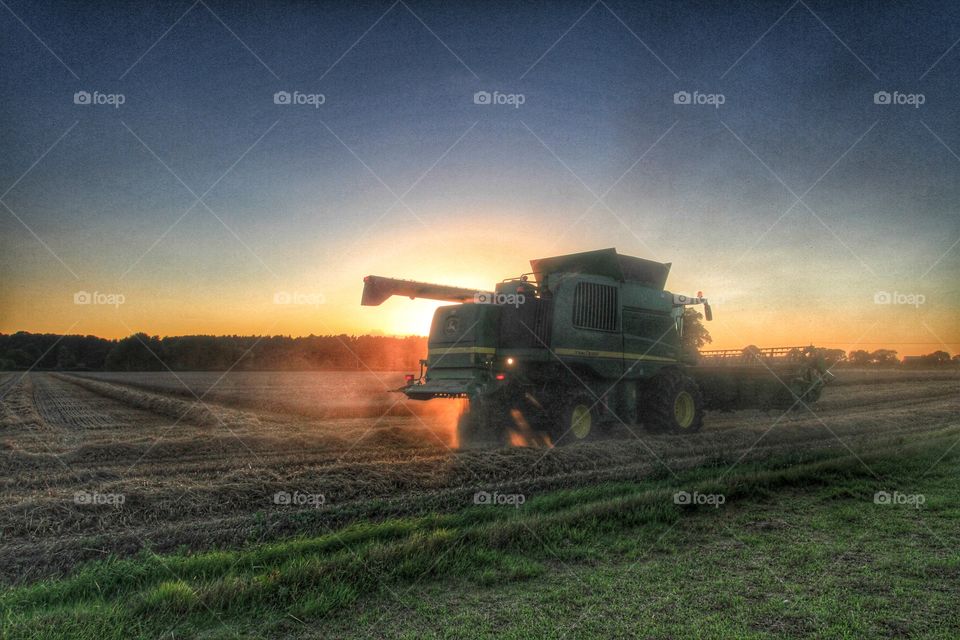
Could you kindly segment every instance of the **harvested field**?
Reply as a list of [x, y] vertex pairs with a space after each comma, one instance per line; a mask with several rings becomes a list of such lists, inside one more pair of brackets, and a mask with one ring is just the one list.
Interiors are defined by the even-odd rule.
[[[776, 455], [828, 450], [857, 455], [960, 432], [960, 380], [955, 373], [894, 375], [840, 371], [836, 384], [828, 388], [813, 412], [803, 409], [784, 415], [751, 411], [709, 415], [703, 432], [683, 438], [620, 430], [611, 440], [551, 449], [522, 448], [456, 452], [450, 432], [459, 409], [456, 401], [434, 401], [413, 413], [385, 391], [400, 377], [334, 374], [226, 374], [177, 374], [190, 388], [188, 392], [172, 374], [4, 374], [3, 422], [0, 428], [0, 462], [9, 472], [2, 477], [0, 575], [8, 584], [66, 572], [80, 562], [112, 554], [129, 555], [147, 547], [161, 553], [184, 546], [193, 549], [224, 548], [301, 533], [318, 534], [355, 521], [459, 510], [480, 490], [521, 491], [529, 496], [555, 489], [595, 485], [599, 481], [636, 481], [705, 465], [762, 459]], [[322, 497], [322, 503], [277, 504], [276, 494]], [[392, 410], [376, 418], [362, 416], [372, 403]]]
[[194, 400], [198, 397], [225, 405], [317, 417], [378, 417], [382, 415], [409, 415], [410, 409], [397, 406], [398, 396], [388, 391], [403, 385], [403, 373], [357, 371], [337, 372], [177, 372], [90, 373], [78, 374], [78, 377], [117, 383], [135, 388]]

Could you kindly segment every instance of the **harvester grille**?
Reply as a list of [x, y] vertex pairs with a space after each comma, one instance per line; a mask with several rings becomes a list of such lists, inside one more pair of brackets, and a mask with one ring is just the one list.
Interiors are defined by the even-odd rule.
[[585, 328], [606, 331], [617, 331], [618, 304], [617, 287], [609, 285], [587, 282], [581, 282], [576, 285], [574, 294], [573, 315], [573, 326], [580, 328]]

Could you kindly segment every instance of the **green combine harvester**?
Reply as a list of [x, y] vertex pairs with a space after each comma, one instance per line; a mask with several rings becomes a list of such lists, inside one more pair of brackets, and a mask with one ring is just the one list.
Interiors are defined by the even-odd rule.
[[612, 248], [530, 261], [532, 273], [499, 282], [493, 292], [374, 276], [364, 278], [362, 305], [378, 305], [394, 295], [458, 303], [435, 310], [428, 343], [428, 357], [421, 361], [420, 374], [408, 374], [402, 392], [411, 399], [467, 398], [470, 406], [458, 425], [460, 446], [505, 445], [518, 433], [527, 441], [560, 444], [594, 438], [617, 426], [641, 426], [649, 432], [692, 433], [702, 428], [704, 410], [785, 409], [816, 401], [829, 375], [813, 347], [751, 348], [739, 351], [686, 352], [682, 347], [685, 308], [702, 304], [707, 321], [713, 318], [707, 298], [676, 295], [664, 289], [671, 265], [619, 254]]

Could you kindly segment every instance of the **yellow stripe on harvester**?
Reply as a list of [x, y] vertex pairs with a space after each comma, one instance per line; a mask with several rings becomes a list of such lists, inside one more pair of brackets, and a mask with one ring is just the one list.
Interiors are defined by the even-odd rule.
[[[644, 354], [621, 352], [558, 348], [553, 351], [558, 355], [622, 359], [670, 362], [675, 362], [676, 359]], [[496, 354], [496, 349], [492, 347], [453, 347], [449, 348], [429, 349], [429, 356], [443, 356], [453, 354]]]
[[607, 358], [638, 360], [644, 360], [668, 362], [675, 362], [676, 359], [644, 354], [622, 352], [589, 350], [562, 348], [558, 348], [553, 351], [558, 355]]
[[442, 356], [452, 354], [477, 353], [482, 354], [495, 354], [497, 349], [490, 347], [452, 347], [450, 348], [429, 349], [430, 356], [437, 355]]

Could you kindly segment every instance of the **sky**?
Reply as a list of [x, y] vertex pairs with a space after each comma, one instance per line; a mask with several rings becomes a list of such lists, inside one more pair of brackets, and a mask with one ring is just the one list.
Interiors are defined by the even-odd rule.
[[714, 348], [811, 344], [845, 349], [891, 347], [905, 354], [960, 350], [960, 117], [960, 7], [955, 3], [697, 2], [433, 2], [321, 3], [305, 2], [35, 3], [5, 0], [0, 9], [0, 194], [0, 330], [125, 336], [139, 330], [154, 335], [355, 333], [426, 334], [435, 302], [392, 299], [380, 307], [359, 307], [363, 275], [375, 274], [481, 288], [529, 270], [528, 259], [602, 248], [673, 264], [668, 289], [704, 293], [714, 301]]

